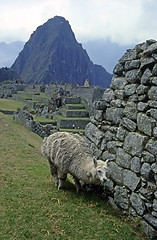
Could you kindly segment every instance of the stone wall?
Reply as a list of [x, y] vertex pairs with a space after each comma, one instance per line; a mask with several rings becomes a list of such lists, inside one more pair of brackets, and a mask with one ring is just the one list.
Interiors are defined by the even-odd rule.
[[42, 125], [38, 122], [34, 121], [32, 114], [28, 113], [30, 112], [21, 111], [19, 112], [14, 112], [13, 119], [19, 122], [23, 125], [27, 127], [33, 132], [37, 134], [41, 137], [43, 138], [49, 136], [51, 134], [51, 130], [53, 130], [57, 128], [51, 124]]
[[13, 96], [11, 95], [17, 93], [17, 91], [23, 91], [25, 87], [25, 84], [21, 84], [11, 83], [7, 84], [2, 82], [0, 85], [0, 98], [7, 98]]
[[[105, 89], [100, 87], [92, 86], [85, 87], [72, 84], [49, 84], [45, 85], [35, 84], [13, 84], [15, 83], [7, 84], [3, 84], [3, 82], [0, 86], [0, 98], [7, 98], [11, 97], [16, 100], [23, 101], [25, 100], [19, 95], [14, 95], [19, 91], [25, 91], [28, 96], [34, 100], [42, 100], [40, 101], [44, 102], [48, 101], [43, 98], [39, 99], [39, 96], [37, 95], [37, 98], [35, 95], [43, 92], [50, 97], [54, 97], [54, 95], [57, 96], [57, 94], [60, 88], [62, 88], [63, 89], [66, 96], [70, 96], [79, 97], [81, 98], [85, 106], [90, 112], [91, 109], [91, 113], [92, 115], [93, 106], [93, 102], [102, 98]], [[28, 99], [24, 101], [31, 106], [29, 107], [34, 107], [35, 103], [27, 102]]]
[[132, 216], [141, 218], [144, 229], [147, 235], [152, 238], [157, 236], [157, 42], [153, 40], [149, 40], [144, 43], [136, 45], [135, 48], [126, 52], [119, 61], [114, 70], [115, 75], [112, 80], [110, 88], [105, 90], [101, 101], [95, 102], [95, 114], [91, 118], [91, 122], [86, 126], [85, 133], [95, 156], [104, 160], [109, 159], [109, 167], [110, 175], [108, 180], [105, 185], [106, 190], [109, 194], [109, 202], [116, 206], [124, 212]]
[[70, 94], [72, 96], [79, 97], [83, 100], [85, 100], [84, 104], [87, 106], [85, 107], [92, 110], [93, 106], [93, 102], [97, 100], [100, 100], [102, 97], [105, 89], [104, 88], [91, 86], [92, 87], [86, 87], [69, 84], [48, 84], [50, 85], [45, 85], [45, 93], [49, 96], [53, 96], [54, 93], [57, 93], [60, 88], [61, 88], [66, 92]]

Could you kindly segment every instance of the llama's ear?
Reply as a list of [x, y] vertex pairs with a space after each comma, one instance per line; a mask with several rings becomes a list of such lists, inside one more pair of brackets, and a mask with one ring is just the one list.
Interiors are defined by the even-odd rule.
[[109, 160], [108, 158], [105, 162], [107, 165], [109, 161]]
[[94, 166], [97, 167], [97, 161], [95, 157], [93, 158]]

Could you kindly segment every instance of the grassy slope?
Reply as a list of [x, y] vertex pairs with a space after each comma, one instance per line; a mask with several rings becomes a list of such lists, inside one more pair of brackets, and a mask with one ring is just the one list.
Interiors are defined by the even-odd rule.
[[0, 220], [0, 239], [7, 240], [22, 240], [26, 239], [41, 240], [83, 240], [101, 240], [105, 239], [110, 240], [140, 240], [145, 238], [136, 227], [136, 224], [131, 224], [126, 218], [122, 218], [119, 214], [112, 210], [106, 203], [95, 196], [89, 193], [84, 192], [77, 194], [72, 184], [67, 182], [67, 189], [63, 191], [58, 191], [55, 187], [51, 179], [47, 162], [41, 155], [40, 150], [42, 139], [18, 123], [12, 120], [10, 116], [7, 116], [0, 113]]
[[0, 99], [0, 109], [5, 110], [10, 110], [15, 111], [19, 108], [23, 108], [21, 107], [25, 104], [23, 102], [15, 100], [7, 99]]

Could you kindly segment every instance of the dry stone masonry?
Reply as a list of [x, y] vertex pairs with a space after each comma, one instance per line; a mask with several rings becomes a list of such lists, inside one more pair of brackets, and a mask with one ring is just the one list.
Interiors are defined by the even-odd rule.
[[149, 237], [157, 239], [157, 42], [153, 40], [147, 40], [146, 42], [136, 45], [134, 49], [128, 51], [123, 55], [114, 69], [114, 76], [112, 80], [110, 88], [105, 90], [102, 100], [95, 102], [95, 113], [90, 122], [86, 127], [85, 132], [87, 138], [96, 157], [105, 160], [109, 159], [110, 177], [105, 186], [110, 195], [109, 200], [113, 204], [132, 216], [139, 217], [142, 219], [142, 224], [146, 233]]
[[28, 112], [26, 112], [22, 110], [20, 111], [15, 111], [13, 115], [13, 119], [19, 122], [23, 125], [29, 128], [30, 130], [38, 135], [43, 138], [46, 137], [47, 137], [51, 134], [51, 130], [56, 130], [56, 126], [51, 125], [53, 124], [48, 124], [42, 125], [38, 122], [37, 122], [33, 119], [33, 115]]

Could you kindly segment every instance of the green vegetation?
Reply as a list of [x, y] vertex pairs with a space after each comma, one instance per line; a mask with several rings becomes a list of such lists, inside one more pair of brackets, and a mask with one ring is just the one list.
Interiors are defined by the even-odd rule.
[[126, 217], [122, 217], [120, 213], [112, 209], [105, 201], [98, 198], [94, 193], [82, 191], [80, 194], [77, 194], [73, 185], [67, 180], [66, 190], [58, 191], [55, 187], [50, 175], [48, 163], [41, 155], [40, 148], [42, 140], [39, 136], [35, 134], [17, 122], [12, 120], [9, 116], [0, 113], [0, 180], [0, 239], [5, 240], [24, 240], [28, 239], [39, 240], [102, 240], [144, 240], [146, 239], [141, 232], [136, 222], [132, 222]]
[[13, 110], [21, 109], [23, 105], [23, 102], [15, 100], [7, 99], [0, 99], [0, 109], [3, 110], [10, 110], [15, 111]]
[[50, 99], [50, 96], [49, 96], [42, 92], [41, 91], [39, 96], [43, 98]]
[[68, 121], [73, 120], [90, 120], [90, 118], [88, 117], [66, 117], [62, 115], [58, 114], [55, 114], [54, 117], [54, 119], [63, 119], [64, 121], [64, 119]]
[[65, 111], [69, 112], [67, 111], [71, 112], [69, 111], [77, 112], [81, 112], [79, 111], [83, 112], [87, 112], [87, 110], [85, 109], [81, 109], [81, 110], [76, 108], [74, 109], [68, 109], [64, 107], [60, 108], [61, 112], [62, 110]]
[[44, 93], [40, 92], [39, 94], [37, 93], [36, 93], [29, 91], [30, 92], [24, 91], [19, 91], [15, 94], [12, 95], [14, 96], [18, 96], [24, 100], [32, 101], [37, 103], [41, 103], [41, 99], [44, 99], [42, 100], [46, 99], [47, 100], [51, 98]]
[[24, 91], [20, 91], [17, 93], [12, 95], [14, 96], [19, 95], [21, 98], [26, 99], [30, 99], [30, 98]]
[[65, 128], [60, 128], [60, 131], [67, 132], [80, 133], [84, 133], [85, 131], [85, 129], [73, 129], [67, 128], [63, 129]]
[[34, 120], [38, 122], [46, 122], [44, 123], [49, 122], [53, 122], [51, 123], [55, 122], [55, 120], [48, 118], [44, 118], [40, 116], [34, 115]]
[[66, 104], [66, 106], [72, 107], [76, 107], [77, 108], [78, 107], [83, 108], [84, 106], [84, 105], [80, 103], [81, 104]]

